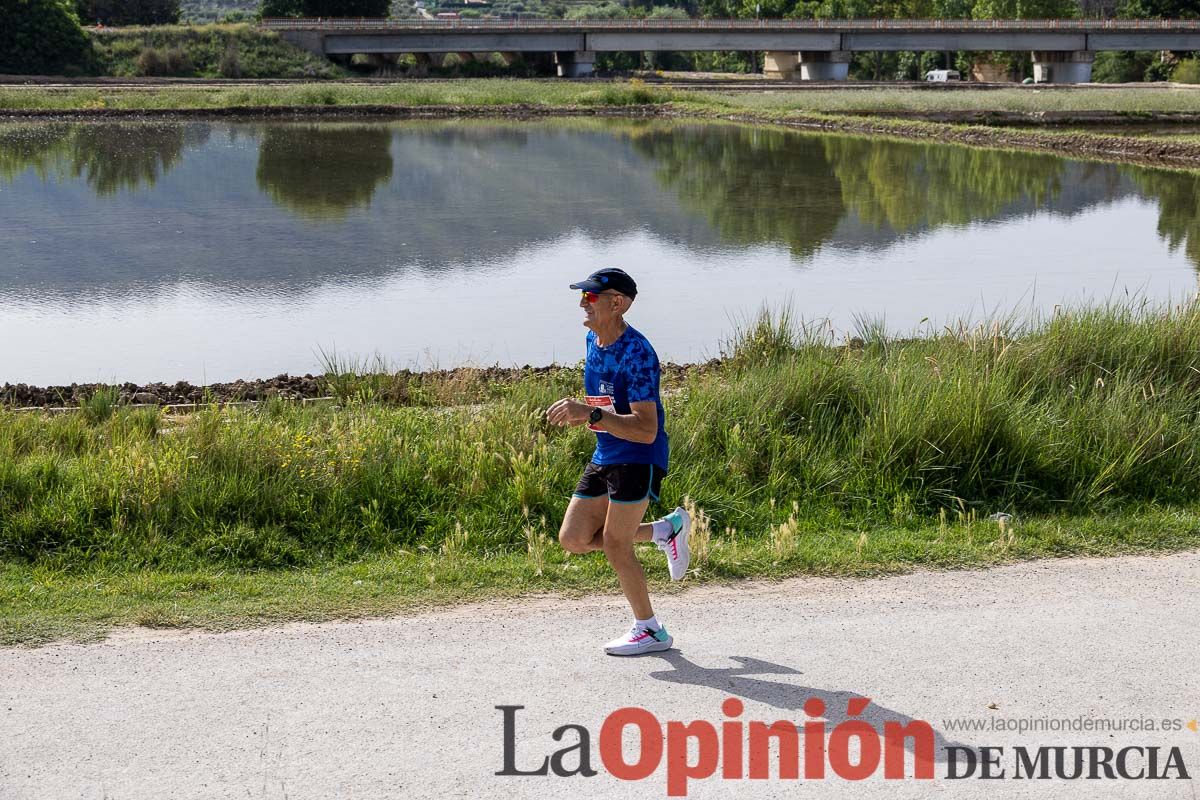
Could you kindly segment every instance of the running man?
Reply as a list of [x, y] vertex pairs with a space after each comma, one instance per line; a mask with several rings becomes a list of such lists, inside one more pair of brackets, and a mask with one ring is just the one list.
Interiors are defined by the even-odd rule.
[[666, 554], [671, 580], [684, 578], [690, 558], [688, 542], [691, 520], [683, 507], [652, 523], [641, 523], [651, 500], [658, 500], [661, 483], [668, 466], [668, 440], [664, 427], [664, 412], [659, 395], [660, 365], [655, 351], [643, 335], [623, 320], [637, 294], [636, 282], [621, 269], [602, 269], [569, 287], [583, 291], [579, 306], [584, 310], [587, 348], [584, 375], [586, 403], [568, 397], [558, 401], [547, 410], [548, 422], [561, 426], [588, 424], [597, 437], [597, 446], [571, 498], [559, 534], [561, 546], [573, 554], [603, 549], [635, 616], [629, 633], [604, 645], [610, 655], [632, 655], [669, 649], [674, 641], [652, 611], [643, 568], [634, 553], [634, 542], [652, 541]]

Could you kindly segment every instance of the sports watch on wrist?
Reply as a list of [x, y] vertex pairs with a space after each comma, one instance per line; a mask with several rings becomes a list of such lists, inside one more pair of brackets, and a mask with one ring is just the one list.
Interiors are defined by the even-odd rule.
[[602, 408], [596, 407], [590, 412], [588, 420], [590, 424], [595, 425], [599, 423], [603, 416]]

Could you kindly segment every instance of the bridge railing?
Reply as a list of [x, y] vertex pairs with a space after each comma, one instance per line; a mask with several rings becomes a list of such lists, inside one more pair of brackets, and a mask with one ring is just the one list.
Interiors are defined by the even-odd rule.
[[259, 26], [272, 30], [394, 30], [487, 29], [655, 30], [760, 29], [811, 30], [930, 30], [973, 31], [1001, 29], [1008, 30], [1135, 31], [1158, 30], [1200, 31], [1200, 20], [1000, 20], [926, 19], [910, 20], [878, 19], [817, 20], [743, 19], [701, 19], [679, 20], [644, 19], [634, 20], [484, 19], [411, 19], [399, 20], [372, 18], [264, 18]]

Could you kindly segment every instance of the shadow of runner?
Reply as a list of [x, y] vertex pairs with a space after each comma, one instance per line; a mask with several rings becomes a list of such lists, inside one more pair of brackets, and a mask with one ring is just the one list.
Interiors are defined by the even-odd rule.
[[[853, 692], [828, 690], [750, 677], [760, 675], [803, 675], [800, 670], [750, 657], [734, 656], [729, 658], [741, 666], [720, 668], [706, 668], [691, 662], [675, 649], [670, 651], [648, 654], [642, 658], [659, 658], [669, 663], [673, 670], [652, 672], [648, 676], [658, 680], [681, 684], [710, 687], [724, 693], [803, 715], [802, 705], [810, 698], [818, 698], [825, 703], [826, 732], [850, 718], [868, 722], [882, 735], [884, 722], [895, 722], [905, 726], [914, 718], [871, 702], [861, 714], [851, 715], [847, 713], [848, 702], [863, 695]], [[934, 727], [936, 762], [945, 763], [947, 747], [965, 748], [978, 757], [980, 753], [975, 746], [949, 740]], [[912, 741], [905, 739], [906, 751], [912, 752]], [[798, 724], [802, 736], [802, 726]]]

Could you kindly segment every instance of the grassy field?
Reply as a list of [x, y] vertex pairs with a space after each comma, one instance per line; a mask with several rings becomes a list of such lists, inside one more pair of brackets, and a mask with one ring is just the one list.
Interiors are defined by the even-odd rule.
[[732, 97], [741, 108], [765, 111], [803, 111], [827, 113], [886, 111], [924, 113], [966, 111], [1056, 112], [1109, 111], [1134, 115], [1153, 112], [1200, 112], [1200, 87], [1176, 85], [1127, 88], [1070, 88], [1020, 87], [979, 90], [963, 89], [945, 90], [876, 88], [852, 90], [835, 89], [768, 93], [741, 93]]
[[696, 93], [681, 93], [628, 83], [590, 85], [552, 80], [481, 79], [450, 81], [425, 80], [400, 83], [366, 84], [322, 83], [287, 85], [218, 85], [148, 86], [131, 89], [98, 86], [57, 88], [29, 86], [0, 86], [0, 109], [89, 110], [99, 108], [147, 110], [219, 109], [239, 107], [348, 107], [372, 105], [407, 106], [499, 106], [521, 104], [545, 106], [662, 104], [679, 100], [720, 105], [723, 101]]
[[554, 80], [481, 79], [444, 81], [432, 80], [370, 84], [325, 83], [278, 86], [226, 85], [145, 86], [134, 89], [93, 86], [47, 88], [36, 86], [0, 86], [0, 109], [92, 110], [97, 108], [178, 110], [247, 107], [361, 106], [368, 105], [481, 107], [524, 104], [543, 107], [612, 105], [677, 104], [688, 107], [785, 115], [792, 112], [829, 113], [884, 111], [936, 112], [949, 111], [1110, 111], [1134, 115], [1155, 112], [1200, 112], [1200, 87], [1098, 89], [1094, 88], [1042, 89], [1031, 87], [991, 90], [936, 90], [901, 88], [857, 89], [819, 89], [763, 93], [680, 91], [635, 81], [585, 83]]
[[[251, 409], [211, 408], [183, 418], [115, 406], [101, 395], [76, 414], [55, 416], [0, 411], [0, 642], [10, 644], [95, 634], [114, 624], [226, 627], [273, 621], [384, 613], [435, 603], [551, 590], [569, 592], [616, 588], [601, 554], [565, 558], [554, 541], [557, 524], [594, 439], [585, 429], [549, 429], [542, 411], [560, 396], [578, 394], [581, 376], [573, 367], [493, 385], [461, 374], [442, 382], [357, 372], [342, 365], [328, 376], [339, 406], [300, 406], [277, 400]], [[877, 574], [918, 567], [984, 565], [1031, 557], [1175, 550], [1200, 546], [1200, 303], [1168, 309], [1122, 306], [1064, 311], [1044, 321], [1003, 321], [894, 341], [866, 322], [856, 340], [833, 342], [815, 328], [770, 315], [732, 337], [720, 368], [686, 375], [665, 388], [673, 464], [663, 499], [672, 504], [687, 498], [697, 517], [693, 581], [812, 574]], [[666, 572], [653, 550], [643, 554], [658, 589]]]
[[[475, 600], [553, 592], [564, 595], [620, 591], [612, 571], [599, 554], [567, 557], [545, 531], [510, 551], [480, 552], [470, 546], [399, 549], [364, 557], [353, 563], [257, 571], [213, 568], [132, 570], [95, 568], [70, 571], [0, 562], [0, 646], [34, 645], [66, 637], [90, 641], [116, 626], [221, 630], [297, 621], [317, 621], [396, 614]], [[708, 528], [701, 531], [702, 552], [694, 559], [690, 578], [683, 583], [669, 583], [662, 555], [645, 545], [640, 552], [654, 596], [670, 595], [697, 583], [750, 578], [772, 579], [802, 575], [874, 576], [917, 568], [952, 568], [990, 565], [1029, 558], [1175, 551], [1200, 546], [1200, 507], [1147, 507], [1099, 515], [1035, 517], [1004, 528], [988, 520], [963, 521], [952, 515], [944, 524], [818, 527], [810, 522], [795, 530], [777, 525], [754, 536]]]

